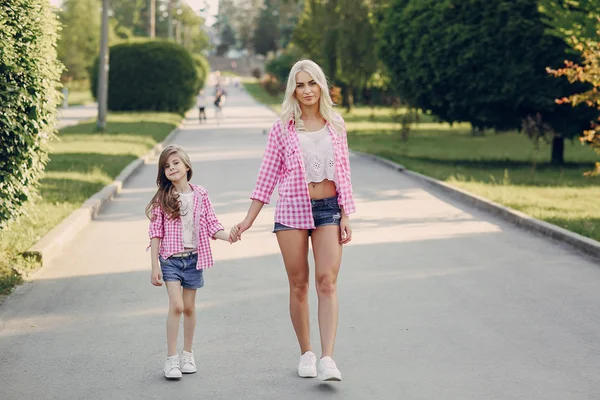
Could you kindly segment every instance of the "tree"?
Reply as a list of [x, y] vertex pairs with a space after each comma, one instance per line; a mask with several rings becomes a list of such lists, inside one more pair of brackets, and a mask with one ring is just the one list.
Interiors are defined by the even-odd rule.
[[[600, 110], [600, 42], [595, 42], [592, 40], [581, 40], [574, 36], [572, 40], [575, 49], [582, 52], [583, 60], [581, 64], [577, 64], [570, 61], [565, 62], [566, 66], [564, 68], [555, 70], [549, 69], [549, 72], [556, 77], [565, 76], [571, 83], [578, 82], [584, 82], [590, 84], [592, 88], [582, 93], [578, 93], [562, 99], [556, 100], [560, 103], [570, 103], [575, 106], [583, 104]], [[585, 130], [580, 138], [580, 142], [590, 145], [596, 152], [600, 154], [600, 119], [591, 124], [590, 129]], [[586, 174], [596, 176], [600, 175], [600, 162], [596, 162], [594, 169]], [[600, 35], [600, 29], [597, 34]]]
[[147, 32], [147, 21], [143, 18], [147, 0], [111, 0], [112, 19], [117, 22], [114, 29], [118, 36], [123, 38], [125, 31], [127, 36], [146, 36]]
[[64, 72], [64, 77], [68, 80], [84, 80], [89, 78], [89, 71], [99, 51], [100, 35], [100, 6], [98, 0], [65, 0], [59, 13], [59, 19], [62, 25], [62, 29], [61, 36], [58, 43], [58, 54], [59, 58], [66, 68]]
[[563, 164], [564, 139], [576, 136], [589, 122], [593, 115], [588, 110], [556, 104], [553, 99], [573, 94], [576, 88], [552, 78], [545, 72], [546, 67], [559, 66], [569, 46], [562, 39], [548, 33], [538, 8], [537, 0], [505, 0], [491, 2], [487, 0], [466, 0], [459, 2], [448, 0], [391, 0], [389, 5], [381, 10], [381, 45], [378, 53], [390, 71], [399, 94], [412, 106], [430, 111], [442, 120], [450, 123], [464, 121], [471, 123], [475, 133], [487, 128], [504, 129], [519, 129], [527, 117], [540, 115], [542, 120], [553, 128], [551, 160], [554, 164]]
[[236, 41], [235, 33], [229, 23], [225, 20], [221, 25], [222, 26], [221, 31], [221, 42], [217, 50], [217, 55], [223, 56], [227, 54], [231, 47], [235, 47]]
[[574, 45], [586, 40], [598, 41], [596, 34], [600, 27], [597, 16], [600, 15], [600, 3], [596, 0], [540, 0], [540, 10], [545, 16], [544, 21], [548, 24], [550, 32], [564, 39], [570, 44]]
[[24, 204], [33, 198], [38, 181], [48, 160], [48, 141], [54, 137], [57, 105], [59, 98], [60, 77], [62, 66], [58, 60], [55, 46], [58, 38], [58, 20], [46, 0], [6, 0], [0, 3], [0, 111], [0, 125], [2, 129], [0, 151], [0, 225], [22, 213]]
[[267, 55], [269, 52], [278, 50], [280, 32], [279, 29], [279, 23], [278, 10], [276, 6], [276, 0], [265, 0], [265, 4], [259, 14], [256, 25], [252, 42], [255, 52], [258, 54]]

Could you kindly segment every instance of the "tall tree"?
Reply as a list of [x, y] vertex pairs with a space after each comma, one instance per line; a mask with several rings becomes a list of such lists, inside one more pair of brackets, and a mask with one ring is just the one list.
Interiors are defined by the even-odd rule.
[[588, 125], [593, 116], [590, 110], [555, 104], [554, 98], [571, 95], [577, 89], [546, 74], [546, 67], [555, 67], [561, 64], [568, 46], [561, 38], [548, 34], [538, 9], [537, 0], [506, 0], [491, 2], [487, 0], [465, 0], [458, 2], [451, 0], [392, 0], [389, 7], [383, 9], [380, 56], [389, 69], [402, 97], [412, 106], [428, 110], [446, 122], [468, 121], [477, 132], [485, 128], [508, 129], [520, 128], [522, 120], [538, 114], [545, 123], [552, 127], [552, 163], [563, 164], [564, 139], [576, 136]]
[[600, 2], [597, 0], [539, 0], [540, 10], [545, 16], [544, 20], [550, 28], [550, 31], [566, 40], [569, 44], [576, 45], [572, 38], [577, 38], [578, 43], [589, 40], [598, 41], [597, 32], [600, 27], [600, 23], [597, 16], [600, 15]]
[[267, 55], [269, 52], [278, 50], [279, 45], [279, 38], [280, 34], [279, 27], [279, 11], [277, 5], [277, 0], [266, 0], [259, 14], [252, 42], [254, 49], [257, 54]]
[[58, 57], [67, 69], [62, 75], [67, 79], [80, 80], [89, 78], [89, 70], [93, 63], [99, 50], [100, 36], [100, 10], [98, 0], [65, 0], [59, 13], [59, 19], [62, 26], [61, 36], [58, 43]]

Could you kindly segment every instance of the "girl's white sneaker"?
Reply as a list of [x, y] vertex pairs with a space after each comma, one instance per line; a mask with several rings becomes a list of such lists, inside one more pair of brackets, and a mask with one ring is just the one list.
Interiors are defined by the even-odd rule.
[[332, 358], [328, 356], [321, 358], [319, 363], [318, 370], [318, 379], [322, 381], [341, 381], [341, 372], [340, 372]]
[[198, 372], [197, 371], [197, 369], [195, 361], [193, 354], [186, 351], [182, 351], [181, 362], [181, 372], [185, 374], [189, 374]]
[[309, 377], [313, 378], [317, 376], [316, 359], [316, 355], [311, 351], [307, 351], [300, 357], [300, 361], [298, 367], [298, 375], [301, 377]]
[[164, 371], [165, 377], [168, 379], [178, 379], [182, 377], [179, 360], [179, 356], [172, 356], [167, 358], [165, 362]]

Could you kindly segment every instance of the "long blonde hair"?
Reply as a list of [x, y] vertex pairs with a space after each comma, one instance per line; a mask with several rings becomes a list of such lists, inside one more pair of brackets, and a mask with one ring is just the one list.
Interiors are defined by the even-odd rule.
[[156, 206], [160, 206], [167, 216], [172, 219], [180, 218], [180, 207], [179, 194], [177, 194], [174, 186], [170, 180], [165, 176], [165, 166], [169, 157], [173, 154], [177, 154], [183, 163], [188, 168], [187, 175], [188, 182], [193, 174], [190, 159], [186, 152], [179, 145], [168, 145], [161, 153], [158, 163], [158, 172], [156, 182], [158, 189], [150, 202], [146, 207], [145, 213], [149, 219], [153, 219], [153, 211]]
[[311, 60], [306, 59], [296, 62], [290, 71], [287, 81], [287, 85], [284, 100], [282, 105], [281, 120], [286, 127], [290, 120], [294, 119], [297, 129], [302, 126], [301, 119], [302, 111], [299, 103], [295, 96], [296, 84], [296, 75], [302, 71], [307, 72], [319, 86], [321, 90], [319, 102], [319, 111], [322, 117], [328, 122], [333, 125], [334, 130], [337, 134], [341, 133], [342, 126], [339, 120], [339, 116], [334, 110], [334, 104], [329, 93], [329, 86], [325, 75], [320, 66]]

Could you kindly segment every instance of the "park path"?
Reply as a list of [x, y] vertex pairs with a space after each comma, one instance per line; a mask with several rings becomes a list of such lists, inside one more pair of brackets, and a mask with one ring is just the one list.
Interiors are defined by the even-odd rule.
[[[596, 262], [557, 243], [535, 235], [426, 189], [403, 175], [355, 155], [351, 159], [358, 212], [352, 216], [355, 240], [346, 247], [339, 281], [340, 321], [335, 357], [345, 381], [327, 384], [295, 377], [298, 349], [288, 314], [287, 281], [272, 229], [273, 207], [267, 206], [241, 243], [213, 242], [216, 265], [205, 273], [206, 286], [197, 294], [198, 325], [194, 348], [200, 372], [174, 383], [162, 377], [165, 344], [166, 292], [150, 284], [147, 223], [142, 211], [155, 190], [156, 163], [141, 167], [120, 193], [56, 260], [36, 274], [32, 282], [22, 286], [0, 306], [0, 399], [280, 399], [446, 399], [521, 399], [568, 400], [597, 398], [600, 381], [600, 269]], [[192, 112], [173, 141], [189, 151], [194, 165], [193, 181], [207, 187], [219, 218], [227, 228], [244, 217], [266, 139], [262, 132], [272, 124], [275, 115], [238, 89], [230, 88], [222, 125], [198, 124]], [[310, 297], [313, 343], [319, 347], [313, 284]]]

